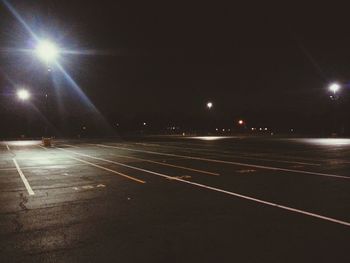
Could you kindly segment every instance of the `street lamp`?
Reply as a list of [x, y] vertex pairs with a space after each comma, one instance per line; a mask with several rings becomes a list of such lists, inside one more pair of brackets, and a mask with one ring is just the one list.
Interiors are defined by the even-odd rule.
[[21, 89], [17, 91], [17, 96], [20, 100], [25, 101], [29, 99], [30, 98], [30, 94], [28, 90], [24, 89]]
[[337, 83], [331, 83], [328, 88], [331, 93], [330, 98], [334, 101], [333, 110], [333, 131], [334, 135], [336, 135], [338, 131], [337, 125], [338, 127], [337, 120], [337, 100], [339, 99], [339, 95], [338, 94], [341, 88], [341, 86]]
[[209, 110], [213, 107], [213, 103], [211, 102], [207, 102], [207, 104], [206, 105]]
[[35, 50], [38, 57], [43, 61], [47, 63], [51, 63], [55, 61], [57, 58], [59, 54], [59, 51], [55, 44], [48, 40], [42, 40], [41, 42], [40, 40]]
[[337, 100], [339, 98], [338, 94], [341, 88], [341, 86], [337, 83], [333, 83], [328, 87], [329, 91], [333, 94], [329, 96], [331, 97], [330, 98], [333, 100]]
[[[55, 44], [49, 40], [45, 39], [46, 40], [42, 40], [38, 41], [35, 51], [36, 54], [38, 58], [46, 64], [48, 72], [51, 72], [51, 68], [50, 65], [56, 62], [57, 59], [59, 54], [59, 50]], [[49, 124], [47, 124], [45, 128], [45, 137], [43, 137], [43, 142], [44, 146], [51, 146], [51, 141]], [[50, 118], [49, 101], [49, 96], [50, 90], [48, 86], [47, 89], [45, 93], [46, 106], [46, 110], [47, 120], [52, 119]]]
[[329, 90], [335, 94], [341, 89], [341, 86], [339, 84], [335, 83], [334, 83], [329, 86]]

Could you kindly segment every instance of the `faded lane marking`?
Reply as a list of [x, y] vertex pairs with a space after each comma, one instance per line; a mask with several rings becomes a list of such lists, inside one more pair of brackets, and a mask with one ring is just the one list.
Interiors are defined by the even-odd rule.
[[215, 159], [201, 158], [202, 157], [189, 156], [173, 154], [165, 153], [161, 153], [150, 151], [140, 150], [134, 149], [130, 149], [122, 147], [113, 146], [101, 144], [95, 144], [96, 146], [108, 148], [112, 148], [131, 151], [147, 153], [151, 154], [168, 156], [185, 158], [187, 159], [198, 160], [202, 161], [218, 163], [234, 165], [262, 169], [276, 171], [281, 171], [293, 173], [303, 174], [307, 174], [319, 176], [329, 177], [333, 178], [350, 179], [350, 177], [346, 176], [322, 173], [314, 172], [299, 170], [291, 169], [276, 167], [257, 165], [237, 162], [227, 161]]
[[321, 166], [321, 164], [311, 163], [308, 162], [290, 161], [276, 159], [260, 158], [254, 157], [253, 158], [251, 154], [247, 155], [245, 152], [243, 155], [239, 155], [232, 154], [232, 152], [225, 151], [221, 151], [214, 149], [200, 148], [182, 147], [170, 145], [164, 145], [146, 144], [134, 143], [136, 144], [144, 146], [153, 146], [157, 147], [157, 146], [165, 148], [174, 148], [182, 150], [185, 149], [190, 150], [194, 153], [200, 152], [204, 151], [209, 153], [202, 153], [200, 154], [210, 155], [214, 155], [222, 157], [229, 157], [243, 159], [251, 160], [264, 161], [278, 162], [281, 163], [296, 164], [314, 166]]
[[[97, 168], [113, 173], [133, 181], [144, 184], [145, 183], [146, 183], [145, 181], [132, 177], [116, 171], [99, 165], [83, 160], [73, 157], [69, 157], [71, 158], [78, 161], [83, 163], [88, 164]], [[63, 150], [65, 149], [57, 148]]]
[[153, 163], [161, 165], [166, 166], [177, 168], [191, 171], [195, 172], [200, 173], [217, 176], [221, 175], [220, 174], [207, 171], [196, 169], [191, 168], [167, 163], [154, 161], [146, 159], [134, 157], [132, 157], [121, 155], [114, 154], [114, 156], [122, 157], [125, 158], [129, 159], [133, 159], [146, 162]]
[[29, 195], [33, 195], [35, 194], [27, 180], [20, 168], [15, 158], [13, 158], [13, 161], [20, 176], [27, 190]]
[[[116, 154], [112, 154], [115, 156], [124, 158], [128, 159], [132, 159], [147, 162], [157, 164], [165, 166], [177, 168], [191, 171], [199, 173], [201, 173], [209, 175], [219, 176], [221, 174], [212, 172], [197, 169], [181, 166], [167, 163], [155, 161], [150, 160], [141, 158], [134, 157], [122, 155]], [[76, 148], [81, 148], [71, 145], [67, 144], [63, 144], [69, 146]]]
[[252, 173], [257, 171], [253, 169], [241, 169], [243, 170], [238, 170], [235, 172], [240, 173]]

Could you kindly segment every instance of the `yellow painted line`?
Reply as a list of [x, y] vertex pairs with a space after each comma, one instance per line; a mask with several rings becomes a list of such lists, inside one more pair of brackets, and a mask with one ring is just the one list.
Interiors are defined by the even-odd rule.
[[86, 164], [88, 164], [97, 168], [113, 173], [123, 177], [134, 181], [142, 184], [146, 183], [145, 181], [132, 177], [116, 171], [99, 165], [89, 162], [85, 160], [79, 159], [74, 157], [70, 157], [70, 158]]

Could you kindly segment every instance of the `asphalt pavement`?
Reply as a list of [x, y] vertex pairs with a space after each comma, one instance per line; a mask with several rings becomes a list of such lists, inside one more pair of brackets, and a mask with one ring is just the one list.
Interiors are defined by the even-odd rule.
[[320, 138], [228, 137], [172, 137], [168, 136], [112, 140], [56, 140], [52, 148], [43, 148], [39, 141], [2, 141], [0, 146], [0, 262], [217, 262], [350, 262], [350, 139]]

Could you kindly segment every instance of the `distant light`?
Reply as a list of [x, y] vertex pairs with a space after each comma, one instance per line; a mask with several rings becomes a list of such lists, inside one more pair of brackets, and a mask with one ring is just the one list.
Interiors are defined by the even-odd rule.
[[146, 126], [148, 124], [145, 122], [143, 122], [143, 126]]
[[24, 89], [21, 89], [17, 91], [17, 94], [18, 98], [24, 101], [24, 100], [28, 100], [30, 97], [30, 92], [29, 94], [28, 90]]
[[328, 146], [346, 146], [350, 145], [350, 139], [338, 138], [321, 138], [319, 139], [301, 139], [297, 140], [300, 141], [311, 144], [315, 145]]
[[218, 131], [220, 129], [217, 128], [214, 130]]
[[252, 131], [256, 130], [256, 128], [251, 128]]
[[225, 132], [225, 129], [222, 129], [223, 132]]
[[208, 102], [207, 104], [207, 108], [210, 109], [213, 107], [213, 103], [212, 102]]
[[40, 141], [33, 141], [28, 140], [24, 141], [11, 141], [6, 143], [10, 146], [23, 146], [38, 145], [42, 142]]
[[267, 128], [263, 129], [266, 131], [269, 129]]
[[59, 52], [56, 46], [51, 42], [47, 40], [42, 40], [44, 41], [39, 42], [38, 47], [37, 45], [36, 52], [37, 54], [40, 59], [47, 63], [52, 62], [58, 57]]
[[260, 131], [262, 131], [262, 128], [259, 128]]
[[199, 136], [197, 137], [189, 137], [187, 138], [193, 139], [197, 139], [207, 141], [211, 141], [225, 139], [231, 138], [233, 137], [225, 136]]
[[244, 121], [243, 120], [239, 120], [238, 123], [239, 125], [243, 125], [244, 123]]
[[341, 86], [339, 84], [335, 83], [334, 83], [329, 86], [329, 90], [335, 94], [340, 90]]

